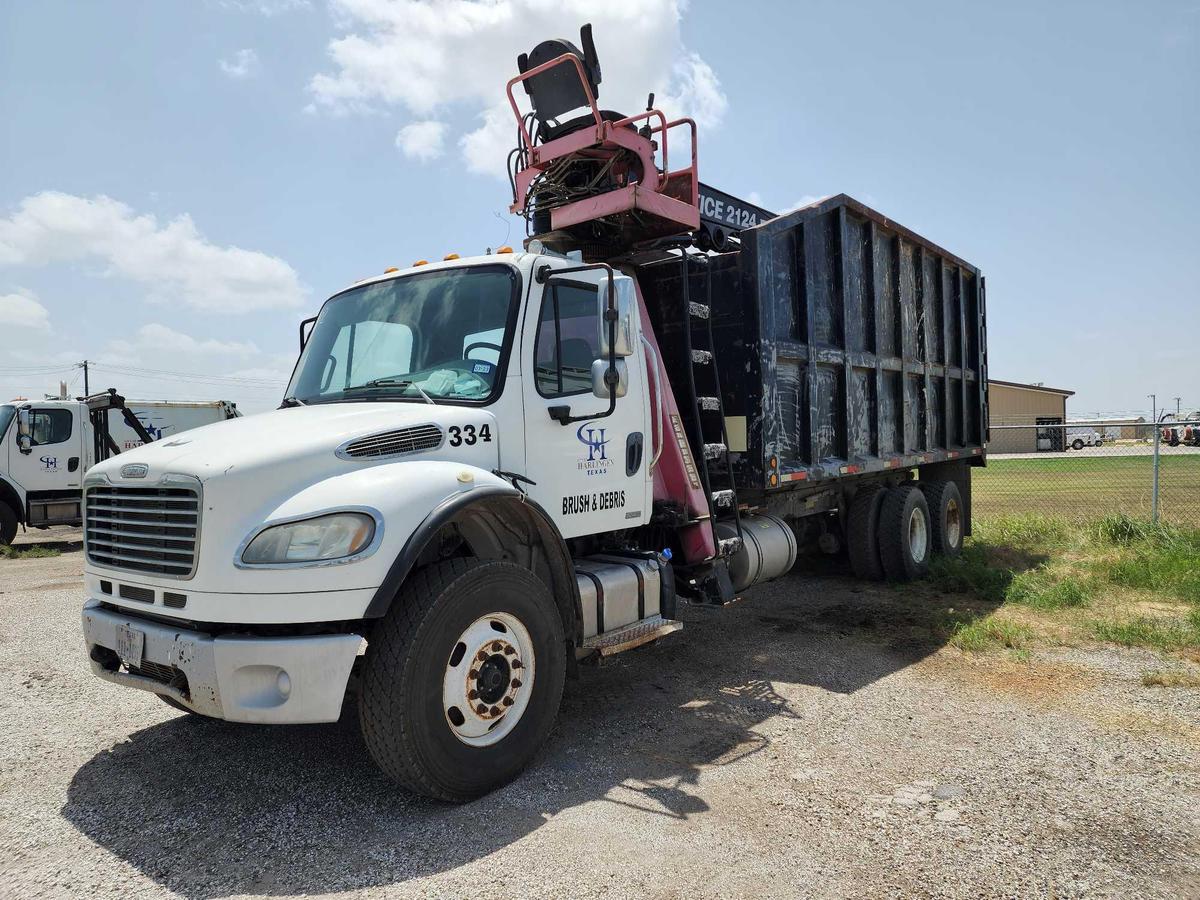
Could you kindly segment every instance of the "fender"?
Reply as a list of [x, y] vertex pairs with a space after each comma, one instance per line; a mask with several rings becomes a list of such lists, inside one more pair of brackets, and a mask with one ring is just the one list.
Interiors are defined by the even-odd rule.
[[25, 502], [18, 488], [4, 475], [0, 474], [0, 502], [5, 502], [14, 510], [19, 523], [25, 524], [26, 520], [25, 511]]
[[364, 613], [364, 618], [379, 618], [387, 614], [396, 595], [418, 560], [422, 552], [443, 526], [453, 521], [472, 507], [497, 499], [516, 501], [533, 515], [554, 570], [555, 583], [548, 586], [560, 607], [560, 613], [564, 612], [561, 594], [565, 592], [569, 601], [570, 619], [564, 614], [564, 630], [573, 643], [579, 643], [578, 629], [582, 620], [581, 602], [568, 549], [554, 522], [542, 506], [510, 485], [480, 485], [471, 491], [451, 495], [435, 507], [410, 535]]

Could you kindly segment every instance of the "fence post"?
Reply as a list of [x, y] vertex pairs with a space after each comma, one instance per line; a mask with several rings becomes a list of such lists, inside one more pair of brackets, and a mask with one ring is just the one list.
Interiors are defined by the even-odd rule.
[[1159, 487], [1160, 465], [1160, 429], [1155, 423], [1154, 430], [1153, 453], [1153, 476], [1152, 499], [1152, 522], [1157, 526], [1159, 519]]

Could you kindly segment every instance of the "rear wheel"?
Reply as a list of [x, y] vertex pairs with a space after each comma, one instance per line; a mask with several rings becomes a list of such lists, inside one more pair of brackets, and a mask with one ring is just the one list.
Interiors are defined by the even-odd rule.
[[887, 578], [896, 581], [907, 581], [923, 576], [928, 570], [931, 546], [928, 503], [922, 491], [911, 483], [888, 489], [880, 511], [879, 533], [880, 555]]
[[955, 482], [935, 480], [921, 483], [929, 509], [931, 546], [933, 554], [954, 557], [961, 553], [965, 531], [965, 516], [960, 492]]
[[879, 514], [887, 489], [880, 487], [869, 487], [858, 491], [851, 502], [847, 522], [847, 539], [850, 562], [855, 575], [862, 579], [883, 580], [885, 572], [881, 561], [878, 536]]
[[439, 799], [458, 802], [473, 799], [513, 779], [528, 764], [550, 731], [562, 695], [567, 655], [561, 619], [547, 586], [528, 570], [507, 562], [455, 559], [435, 565], [412, 575], [370, 637], [359, 700], [359, 713], [364, 739], [371, 756], [385, 773], [412, 791]]
[[0, 500], [0, 545], [10, 545], [15, 538], [18, 528], [18, 520], [16, 512], [4, 501]]
[[1084, 446], [1084, 441], [1077, 439], [1072, 442], [1071, 447], [1076, 450], [1081, 450]]

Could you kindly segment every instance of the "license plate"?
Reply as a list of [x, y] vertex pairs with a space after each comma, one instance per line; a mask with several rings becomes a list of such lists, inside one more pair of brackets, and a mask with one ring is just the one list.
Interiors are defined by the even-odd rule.
[[141, 665], [144, 649], [145, 633], [141, 631], [122, 624], [116, 626], [116, 652], [119, 657], [127, 666], [136, 667]]

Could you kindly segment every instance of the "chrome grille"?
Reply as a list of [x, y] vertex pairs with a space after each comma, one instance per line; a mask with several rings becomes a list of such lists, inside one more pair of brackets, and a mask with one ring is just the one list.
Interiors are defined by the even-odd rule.
[[187, 487], [134, 487], [101, 485], [88, 488], [86, 494], [85, 542], [88, 559], [99, 565], [136, 572], [181, 578], [190, 577], [194, 570], [199, 533], [200, 505], [198, 491]]
[[439, 448], [443, 439], [443, 431], [435, 424], [425, 424], [380, 433], [352, 440], [338, 448], [337, 455], [342, 458], [361, 459], [379, 458], [419, 452]]

